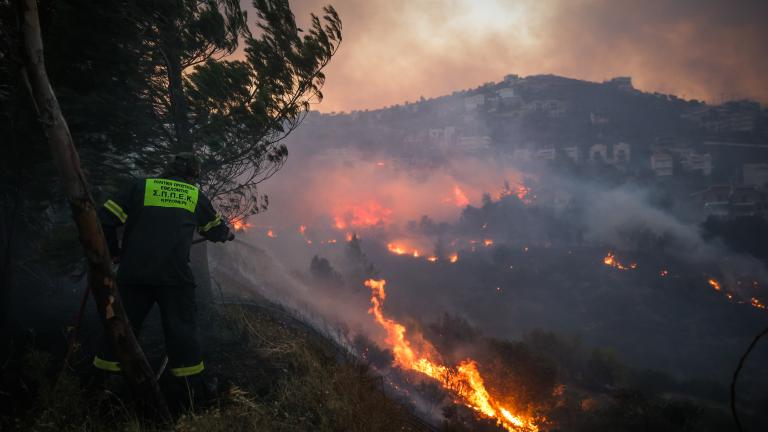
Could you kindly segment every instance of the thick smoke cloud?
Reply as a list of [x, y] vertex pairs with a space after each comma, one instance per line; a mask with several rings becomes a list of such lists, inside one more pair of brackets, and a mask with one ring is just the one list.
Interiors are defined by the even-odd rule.
[[[340, 51], [329, 67], [324, 102], [318, 107], [324, 111], [334, 111], [373, 108], [449, 93], [458, 88], [469, 88], [511, 73], [526, 75], [550, 73], [597, 81], [616, 76], [630, 75], [641, 90], [665, 92], [711, 101], [748, 97], [768, 102], [768, 87], [764, 84], [768, 70], [765, 43], [768, 38], [768, 3], [759, 0], [725, 1], [704, 0], [661, 1], [601, 0], [564, 1], [501, 0], [404, 1], [374, 1], [332, 0], [344, 22], [345, 40]], [[304, 22], [311, 12], [319, 12], [327, 0], [305, 0], [291, 2], [298, 20]]]

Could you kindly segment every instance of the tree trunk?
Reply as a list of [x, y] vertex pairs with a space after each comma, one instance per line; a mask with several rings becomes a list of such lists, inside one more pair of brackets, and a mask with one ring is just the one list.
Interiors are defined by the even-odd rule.
[[188, 109], [183, 87], [183, 72], [181, 64], [181, 57], [178, 48], [179, 40], [178, 34], [178, 29], [175, 28], [166, 30], [165, 44], [165, 57], [168, 81], [168, 91], [170, 103], [171, 119], [174, 125], [174, 129], [176, 141], [174, 148], [176, 152], [193, 152], [193, 146], [189, 136]]
[[43, 47], [36, 0], [19, 0], [23, 15], [23, 47], [26, 69], [25, 73], [40, 122], [43, 127], [56, 166], [62, 178], [62, 187], [65, 191], [89, 266], [88, 285], [97, 305], [98, 314], [118, 356], [123, 372], [137, 402], [147, 406], [164, 419], [170, 419], [169, 413], [152, 370], [132, 331], [116, 289], [115, 276], [111, 268], [111, 261], [104, 235], [88, 186], [80, 165], [80, 161], [67, 125], [47, 76], [44, 60]]

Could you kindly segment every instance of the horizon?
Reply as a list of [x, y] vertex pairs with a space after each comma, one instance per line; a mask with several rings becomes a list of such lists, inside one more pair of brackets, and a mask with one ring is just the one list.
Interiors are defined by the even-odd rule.
[[[512, 73], [524, 76], [549, 74], [596, 82], [619, 76], [631, 76], [636, 90], [672, 94], [687, 100], [695, 99], [711, 104], [748, 99], [768, 104], [768, 61], [762, 41], [768, 40], [768, 28], [762, 24], [768, 13], [768, 4], [754, 0], [741, 1], [737, 5], [715, 0], [700, 1], [688, 0], [673, 3], [590, 0], [581, 2], [516, 0], [444, 1], [373, 1], [362, 4], [348, 0], [299, 0], [290, 2], [298, 23], [303, 29], [312, 13], [319, 14], [325, 4], [333, 4], [342, 19], [345, 35], [339, 51], [327, 69], [323, 101], [311, 108], [323, 113], [371, 110], [418, 100], [422, 97], [430, 99], [461, 89], [470, 89]], [[254, 11], [250, 1], [241, 0], [243, 8]], [[243, 51], [239, 51], [230, 58], [240, 58]], [[248, 25], [254, 24], [251, 12]]]
[[[387, 110], [399, 106], [404, 106], [410, 104], [417, 104], [423, 102], [452, 96], [456, 93], [464, 93], [476, 90], [486, 84], [490, 83], [497, 85], [503, 82], [503, 76], [501, 80], [495, 81], [487, 81], [474, 86], [456, 89], [447, 93], [439, 94], [424, 98], [424, 100], [405, 100], [388, 105], [370, 108], [346, 110], [342, 111], [324, 111], [320, 109], [311, 108], [309, 111], [326, 115], [343, 115], [359, 112]], [[753, 98], [745, 97], [713, 101], [691, 98], [686, 98], [679, 94], [656, 92], [642, 89], [634, 87], [639, 93], [650, 94], [656, 94], [676, 97], [682, 100], [693, 102], [699, 102], [711, 106], [723, 105], [728, 103], [747, 102], [754, 102], [759, 103], [762, 108], [768, 108], [768, 102], [761, 101]], [[596, 81], [549, 73], [536, 73], [528, 75], [517, 75], [521, 79], [525, 79], [533, 77], [538, 77], [549, 76], [584, 82], [594, 84], [604, 84], [614, 78], [620, 78], [619, 76], [606, 78], [604, 81]], [[322, 103], [313, 105], [314, 108], [323, 104]], [[516, 75], [513, 72], [506, 75]]]

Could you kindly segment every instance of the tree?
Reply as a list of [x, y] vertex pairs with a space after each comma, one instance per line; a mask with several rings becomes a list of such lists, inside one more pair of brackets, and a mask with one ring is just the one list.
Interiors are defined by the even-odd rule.
[[[325, 77], [323, 71], [337, 50], [342, 39], [340, 18], [332, 6], [325, 6], [322, 17], [312, 14], [309, 28], [306, 32], [298, 27], [287, 0], [255, 0], [253, 4], [257, 14], [255, 36], [248, 30], [245, 12], [241, 10], [237, 0], [211, 0], [207, 1], [179, 0], [163, 4], [158, 10], [157, 1], [139, 1], [131, 13], [146, 38], [147, 54], [143, 68], [148, 76], [146, 94], [154, 107], [155, 124], [162, 125], [162, 134], [152, 139], [145, 151], [136, 154], [136, 165], [149, 172], [156, 171], [169, 154], [178, 151], [193, 151], [203, 159], [202, 188], [229, 219], [241, 219], [267, 208], [268, 198], [258, 193], [257, 185], [269, 178], [283, 166], [289, 153], [282, 141], [304, 120], [312, 103], [321, 102]], [[220, 58], [235, 51], [241, 39], [245, 47], [245, 60], [227, 61]]]
[[46, 72], [36, 0], [19, 1], [20, 13], [24, 15], [21, 24], [23, 37], [22, 46], [25, 68], [22, 72], [22, 78], [27, 84], [57, 168], [61, 176], [63, 185], [89, 266], [88, 285], [97, 303], [98, 311], [114, 347], [128, 381], [138, 401], [144, 401], [164, 418], [169, 418], [168, 410], [160, 391], [154, 375], [132, 331], [116, 289], [115, 277], [111, 267], [111, 259], [85, 176], [80, 166], [80, 161], [71, 136]]
[[[268, 197], [259, 195], [257, 185], [275, 173], [286, 162], [287, 150], [281, 141], [301, 123], [311, 104], [322, 99], [323, 71], [341, 42], [341, 20], [330, 5], [319, 18], [313, 15], [308, 32], [298, 28], [286, 0], [255, 1], [257, 31], [253, 36], [246, 27], [246, 16], [236, 0], [195, 1], [109, 0], [90, 2], [83, 0], [40, 0], [44, 42], [48, 47], [46, 65], [62, 111], [67, 117], [78, 152], [98, 199], [130, 177], [158, 174], [172, 152], [191, 148], [204, 158], [203, 188], [228, 219], [242, 218], [266, 208]], [[0, 265], [3, 283], [9, 281], [11, 255], [19, 256], [13, 245], [42, 243], [46, 239], [63, 239], [47, 250], [56, 250], [67, 273], [86, 267], [70, 224], [58, 224], [67, 206], [61, 184], [55, 181], [35, 114], [17, 70], [24, 63], [18, 53], [18, 20], [10, 0], [0, 0], [0, 134], [6, 142], [17, 143], [18, 151], [0, 161], [0, 176], [17, 181], [22, 186], [4, 190], [3, 213], [21, 216], [3, 219], [5, 233], [31, 231], [35, 238], [16, 241], [10, 236], [1, 236], [3, 256]], [[243, 42], [246, 46], [246, 59], [238, 61], [221, 60]], [[5, 296], [11, 283], [5, 283], [0, 294]]]

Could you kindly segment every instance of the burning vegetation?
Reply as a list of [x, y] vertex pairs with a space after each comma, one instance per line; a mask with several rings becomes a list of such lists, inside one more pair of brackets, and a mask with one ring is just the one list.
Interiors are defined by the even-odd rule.
[[483, 416], [494, 419], [498, 425], [511, 432], [538, 432], [535, 418], [516, 412], [513, 407], [505, 406], [498, 400], [490, 395], [478, 370], [477, 362], [469, 357], [454, 367], [447, 366], [439, 360], [439, 355], [433, 347], [425, 341], [421, 341], [417, 344], [412, 342], [406, 335], [407, 330], [403, 325], [385, 316], [382, 309], [386, 297], [385, 280], [368, 279], [365, 284], [371, 291], [371, 307], [368, 312], [373, 315], [376, 321], [386, 332], [385, 342], [394, 355], [394, 365], [400, 368], [417, 372], [436, 380], [446, 390], [456, 395], [459, 402], [467, 406]]
[[637, 263], [633, 262], [626, 265], [618, 261], [615, 256], [613, 252], [609, 251], [603, 259], [604, 264], [622, 271], [633, 270], [637, 269]]

